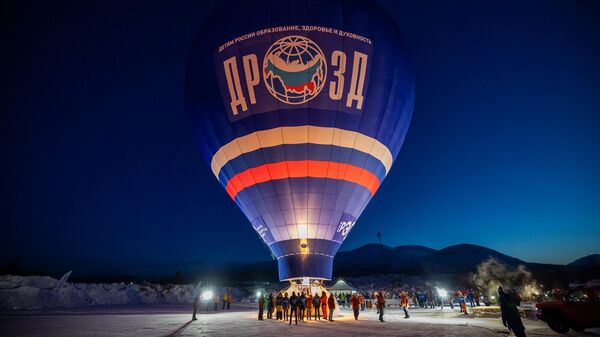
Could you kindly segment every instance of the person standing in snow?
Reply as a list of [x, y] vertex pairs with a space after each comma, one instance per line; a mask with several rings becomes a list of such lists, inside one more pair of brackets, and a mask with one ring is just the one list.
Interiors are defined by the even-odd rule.
[[332, 322], [333, 322], [333, 313], [336, 307], [335, 302], [335, 298], [333, 294], [330, 294], [330, 295], [327, 301], [328, 313], [329, 321]]
[[259, 296], [258, 303], [259, 309], [258, 316], [258, 320], [263, 320], [263, 315], [265, 304], [265, 300], [263, 295]]
[[276, 298], [275, 302], [276, 310], [276, 320], [283, 320], [283, 297], [281, 293], [279, 293]]
[[321, 319], [320, 306], [320, 298], [317, 292], [313, 298], [314, 315], [314, 319], [316, 322], [317, 318], [319, 320]]
[[511, 294], [504, 292], [503, 288], [499, 287], [497, 291], [499, 296], [500, 307], [502, 316], [503, 325], [509, 329], [517, 337], [526, 337], [525, 330], [517, 306], [521, 305], [520, 304], [520, 300], [515, 296]]
[[355, 320], [358, 320], [359, 313], [360, 307], [360, 300], [357, 294], [353, 294], [350, 299], [351, 305], [353, 312]]
[[461, 291], [459, 291], [458, 294], [458, 301], [460, 306], [460, 310], [462, 313], [463, 311], [465, 315], [468, 315], [466, 301], [465, 297]]
[[418, 305], [418, 307], [423, 308], [424, 304], [423, 304], [425, 300], [425, 296], [423, 292], [421, 291], [420, 290], [417, 296], [418, 296], [418, 301], [417, 299]]
[[288, 320], [289, 312], [289, 299], [287, 291], [284, 295], [283, 302], [283, 320], [286, 321]]
[[310, 290], [308, 294], [306, 297], [306, 316], [308, 320], [311, 320], [313, 304], [313, 298], [311, 293]]
[[327, 319], [328, 315], [327, 314], [327, 304], [328, 298], [327, 300], [327, 295], [324, 290], [322, 292], [320, 300], [320, 304], [322, 313], [324, 319]]
[[230, 305], [232, 300], [232, 296], [229, 290], [227, 289], [223, 297], [223, 301], [221, 310], [226, 310], [224, 309], [230, 310]]
[[196, 315], [198, 309], [200, 304], [200, 295], [198, 295], [194, 298], [193, 305], [193, 316], [192, 320], [194, 321], [197, 320]]
[[267, 301], [267, 319], [272, 319], [272, 311], [274, 303], [273, 302], [273, 295], [274, 294], [270, 293], [268, 298]]
[[472, 290], [469, 290], [467, 294], [467, 300], [469, 303], [471, 308], [474, 308], [475, 305], [474, 300], [474, 295]]
[[302, 292], [299, 298], [299, 311], [300, 321], [303, 322], [304, 322], [305, 311], [306, 309], [306, 304], [307, 300], [305, 295], [304, 292]]
[[385, 300], [382, 291], [379, 291], [377, 294], [376, 299], [376, 303], [379, 315], [379, 319], [381, 322], [385, 322], [383, 318], [384, 314], [385, 306]]
[[359, 296], [360, 310], [363, 311], [365, 310], [365, 298], [363, 294], [361, 293]]
[[219, 298], [219, 294], [216, 294], [215, 298], [214, 296], [214, 311], [218, 311]]
[[292, 292], [292, 295], [289, 300], [290, 310], [289, 321], [289, 325], [293, 324], [292, 323], [292, 319], [295, 318], [295, 323], [297, 326], [298, 322], [298, 312], [299, 300], [295, 293], [296, 292]]
[[402, 291], [401, 294], [401, 299], [400, 304], [405, 314], [405, 319], [410, 318], [410, 315], [408, 310], [409, 302], [408, 294], [404, 291]]

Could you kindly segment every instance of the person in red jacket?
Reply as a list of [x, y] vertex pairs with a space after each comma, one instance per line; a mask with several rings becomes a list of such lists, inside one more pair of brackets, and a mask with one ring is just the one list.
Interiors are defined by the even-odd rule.
[[357, 294], [353, 294], [350, 300], [352, 308], [354, 315], [355, 320], [357, 320], [359, 315], [360, 305], [360, 300]]
[[409, 315], [408, 308], [409, 304], [407, 292], [403, 291], [401, 293], [401, 299], [400, 304], [403, 309], [405, 314], [405, 318], [410, 318], [410, 313]]
[[376, 296], [376, 303], [379, 315], [379, 319], [381, 322], [385, 322], [383, 318], [384, 314], [385, 304], [385, 300], [382, 291], [379, 291]]
[[328, 299], [327, 295], [325, 291], [322, 291], [322, 292], [320, 300], [321, 308], [322, 312], [322, 316], [326, 319], [328, 317], [327, 314], [327, 303]]
[[361, 310], [362, 311], [366, 310], [365, 309], [365, 298], [363, 294], [362, 293], [359, 295], [359, 299]]

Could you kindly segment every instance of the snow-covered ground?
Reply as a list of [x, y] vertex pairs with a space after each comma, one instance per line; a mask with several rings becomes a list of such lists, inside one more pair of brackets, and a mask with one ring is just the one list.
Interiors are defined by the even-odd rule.
[[94, 284], [59, 282], [61, 281], [47, 276], [24, 276], [0, 275], [0, 310], [25, 310], [51, 308], [71, 308], [87, 306], [136, 304], [178, 304], [191, 303], [194, 297], [195, 285], [162, 285], [147, 283], [142, 284], [124, 283], [100, 283]]
[[[341, 316], [336, 317], [335, 322], [322, 321], [318, 322], [310, 321], [291, 326], [274, 320], [257, 321], [256, 304], [234, 303], [231, 311], [201, 312], [197, 321], [191, 321], [190, 305], [158, 305], [91, 307], [80, 309], [68, 309], [45, 311], [12, 311], [0, 313], [0, 336], [62, 336], [69, 337], [106, 336], [110, 337], [123, 336], [214, 336], [219, 337], [262, 336], [293, 336], [408, 336], [412, 337], [427, 336], [461, 337], [468, 336], [507, 336], [508, 332], [501, 324], [499, 319], [467, 317], [446, 307], [442, 312], [438, 309], [414, 309], [410, 319], [404, 319], [400, 309], [390, 309], [386, 314], [384, 324], [378, 321], [375, 311], [368, 309], [362, 312], [358, 321], [354, 320], [350, 310], [342, 309]], [[526, 319], [524, 323], [527, 329], [528, 336], [558, 336], [542, 322]], [[600, 331], [596, 329], [585, 333], [570, 332], [568, 336], [600, 336]]]
[[[195, 296], [203, 289], [197, 285], [189, 284], [168, 284], [164, 285], [146, 282], [138, 283], [74, 283], [66, 282], [47, 276], [24, 276], [0, 275], [0, 310], [33, 310], [67, 308], [77, 308], [95, 306], [128, 305], [163, 304], [183, 304], [192, 303]], [[231, 292], [234, 299], [242, 300], [248, 297], [248, 291], [238, 288], [223, 288], [211, 287], [212, 291], [220, 295], [224, 294], [226, 289]]]

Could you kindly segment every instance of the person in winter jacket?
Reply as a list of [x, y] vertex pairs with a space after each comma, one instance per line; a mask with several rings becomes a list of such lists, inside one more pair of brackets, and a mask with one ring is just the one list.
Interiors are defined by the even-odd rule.
[[317, 319], [320, 320], [321, 318], [320, 307], [321, 307], [319, 294], [315, 292], [315, 296], [313, 298], [314, 315], [314, 319], [317, 320]]
[[327, 319], [328, 315], [327, 314], [327, 300], [328, 302], [327, 293], [326, 295], [325, 291], [322, 291], [320, 302], [322, 313], [324, 319]]
[[330, 294], [330, 295], [327, 301], [328, 313], [329, 313], [328, 318], [329, 316], [329, 321], [333, 322], [333, 311], [334, 311], [336, 306], [335, 303], [335, 298], [333, 294]]
[[401, 294], [401, 299], [400, 304], [405, 314], [405, 318], [410, 318], [410, 315], [408, 310], [409, 304], [408, 294], [404, 291], [402, 291]]
[[272, 315], [274, 308], [274, 302], [273, 295], [274, 294], [270, 293], [267, 300], [267, 319], [271, 319], [273, 318]]
[[363, 294], [361, 293], [359, 296], [360, 307], [361, 309], [359, 310], [364, 311], [365, 309], [365, 298]]
[[360, 301], [359, 297], [355, 294], [353, 294], [350, 299], [350, 301], [354, 316], [355, 320], [358, 320], [360, 307]]
[[230, 306], [232, 301], [232, 295], [230, 291], [227, 291], [227, 305], [226, 309], [229, 310], [230, 310]]
[[475, 306], [474, 299], [474, 295], [472, 290], [469, 290], [466, 296], [467, 300], [469, 303], [471, 308], [473, 308]]
[[423, 292], [419, 292], [418, 295], [418, 306], [422, 308], [424, 307], [425, 299], [425, 294]]
[[289, 299], [287, 291], [284, 295], [283, 300], [283, 320], [286, 321], [288, 320], [289, 314]]
[[296, 292], [292, 292], [292, 295], [289, 300], [290, 311], [289, 318], [289, 325], [293, 324], [292, 323], [292, 319], [295, 318], [295, 323], [297, 326], [298, 320], [298, 312], [299, 300], [295, 293]]
[[466, 298], [465, 297], [461, 291], [459, 291], [458, 294], [458, 301], [460, 306], [460, 310], [462, 313], [463, 311], [465, 315], [468, 315], [466, 302]]
[[200, 305], [200, 295], [198, 295], [194, 298], [193, 305], [193, 316], [192, 320], [194, 321], [197, 320], [196, 315], [198, 309]]
[[258, 320], [263, 320], [263, 314], [265, 306], [265, 300], [263, 296], [261, 295], [258, 300], [259, 311], [258, 314]]
[[214, 298], [214, 311], [218, 311], [219, 297], [220, 299], [219, 294], [216, 294]]
[[306, 308], [306, 297], [303, 291], [299, 297], [298, 305], [299, 311], [299, 317], [301, 322], [303, 322]]
[[509, 294], [504, 291], [502, 287], [499, 287], [497, 291], [498, 292], [501, 311], [503, 324], [506, 327], [515, 334], [516, 337], [526, 337], [525, 331], [517, 306], [521, 305], [520, 304], [520, 300], [515, 295]]
[[275, 302], [276, 308], [276, 319], [279, 320], [283, 320], [283, 297], [281, 293], [279, 293], [276, 298]]
[[377, 294], [376, 299], [376, 303], [379, 315], [379, 319], [381, 322], [385, 322], [383, 319], [385, 307], [385, 300], [382, 291], [379, 291]]
[[313, 298], [310, 291], [306, 297], [306, 316], [308, 320], [311, 320], [313, 304]]

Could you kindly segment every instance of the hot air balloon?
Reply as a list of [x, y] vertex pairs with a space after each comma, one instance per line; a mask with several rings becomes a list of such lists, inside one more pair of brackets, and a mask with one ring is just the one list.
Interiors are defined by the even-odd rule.
[[331, 279], [334, 256], [390, 170], [404, 140], [412, 113], [414, 98], [414, 81], [408, 54], [391, 19], [378, 7], [362, 1], [280, 1], [225, 2], [211, 14], [191, 47], [186, 74], [186, 105], [192, 117], [196, 140], [213, 173], [230, 197], [240, 208], [277, 259], [280, 280], [314, 279], [321, 280]]

